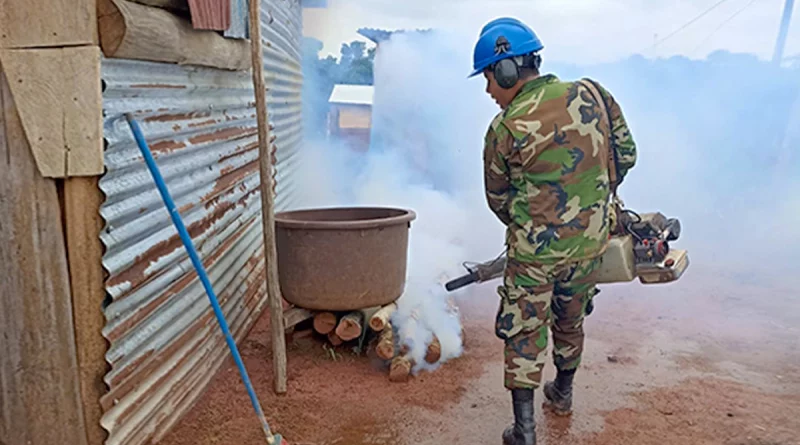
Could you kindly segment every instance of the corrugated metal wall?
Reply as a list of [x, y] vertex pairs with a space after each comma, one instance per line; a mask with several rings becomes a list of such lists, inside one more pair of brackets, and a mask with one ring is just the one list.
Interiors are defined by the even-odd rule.
[[[229, 353], [208, 301], [135, 144], [123, 114], [134, 111], [207, 270], [237, 341], [248, 331], [267, 304], [259, 188], [257, 130], [251, 74], [204, 68], [110, 59], [103, 61], [105, 127], [107, 172], [99, 184], [107, 199], [100, 210], [107, 226], [100, 236], [107, 250], [102, 261], [109, 275], [106, 285], [110, 298], [105, 310], [107, 322], [103, 333], [110, 343], [106, 358], [113, 368], [104, 378], [110, 389], [101, 402], [104, 410], [102, 424], [109, 432], [108, 444], [143, 444], [158, 441], [188, 411]], [[270, 117], [277, 140], [277, 209], [291, 208], [297, 181], [292, 174], [302, 140], [300, 44], [302, 14], [298, 0], [263, 0], [262, 31], [266, 44], [264, 55]]]

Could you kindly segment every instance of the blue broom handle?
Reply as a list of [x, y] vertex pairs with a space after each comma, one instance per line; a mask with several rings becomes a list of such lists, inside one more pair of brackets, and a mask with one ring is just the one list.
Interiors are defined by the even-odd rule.
[[175, 226], [204, 287], [214, 311], [215, 315], [248, 393], [253, 407], [260, 421], [268, 442], [271, 445], [275, 443], [280, 444], [280, 437], [272, 434], [240, 355], [234, 339], [231, 334], [215, 293], [202, 263], [199, 258], [190, 236], [183, 222], [161, 174], [153, 158], [138, 122], [128, 112], [125, 116], [145, 161], [172, 219]]

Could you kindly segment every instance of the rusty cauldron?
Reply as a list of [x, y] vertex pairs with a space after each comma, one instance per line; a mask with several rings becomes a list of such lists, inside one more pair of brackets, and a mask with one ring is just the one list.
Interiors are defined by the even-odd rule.
[[276, 243], [280, 284], [283, 296], [289, 302], [300, 307], [314, 310], [347, 311], [389, 304], [399, 298], [404, 290], [406, 275], [409, 232], [411, 222], [417, 217], [414, 211], [401, 209], [376, 207], [338, 207], [284, 212], [276, 214]]

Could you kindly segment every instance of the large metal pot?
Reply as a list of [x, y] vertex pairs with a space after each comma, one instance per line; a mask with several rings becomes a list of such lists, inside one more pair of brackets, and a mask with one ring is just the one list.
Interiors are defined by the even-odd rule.
[[339, 311], [353, 310], [388, 304], [401, 296], [405, 284], [410, 223], [417, 217], [412, 210], [373, 207], [315, 209], [276, 213], [276, 237], [280, 283], [283, 296], [288, 302], [307, 309]]

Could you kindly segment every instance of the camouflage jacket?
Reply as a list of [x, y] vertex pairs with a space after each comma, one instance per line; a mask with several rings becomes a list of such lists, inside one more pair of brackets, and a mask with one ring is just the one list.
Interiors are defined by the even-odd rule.
[[[522, 262], [549, 264], [568, 263], [598, 256], [605, 251], [609, 234], [608, 205], [610, 196], [608, 166], [609, 130], [603, 123], [600, 106], [584, 86], [576, 82], [563, 82], [553, 75], [546, 75], [526, 83], [507, 109], [494, 119], [486, 135], [484, 151], [484, 173], [486, 197], [489, 207], [508, 228], [506, 238], [509, 249], [508, 256]], [[618, 173], [621, 178], [635, 165], [636, 148], [619, 106], [605, 89], [599, 88], [609, 107], [618, 161]]]

